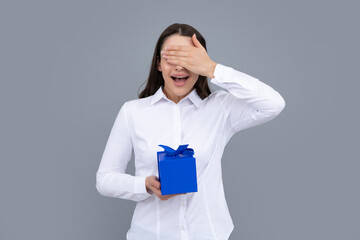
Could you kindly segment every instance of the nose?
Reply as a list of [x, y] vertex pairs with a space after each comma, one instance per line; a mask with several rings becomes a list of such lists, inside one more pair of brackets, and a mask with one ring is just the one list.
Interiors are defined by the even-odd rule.
[[184, 69], [182, 66], [178, 65], [174, 68], [178, 71], [179, 71]]

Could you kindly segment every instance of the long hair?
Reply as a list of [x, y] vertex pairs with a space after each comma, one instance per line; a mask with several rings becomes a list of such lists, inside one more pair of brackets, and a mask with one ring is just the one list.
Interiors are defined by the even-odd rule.
[[[160, 86], [164, 88], [164, 80], [162, 74], [157, 67], [157, 61], [161, 59], [160, 54], [163, 44], [164, 40], [171, 35], [176, 34], [183, 36], [191, 37], [195, 33], [197, 38], [201, 44], [207, 51], [206, 46], [206, 42], [202, 35], [194, 28], [191, 26], [186, 24], [174, 23], [166, 28], [161, 34], [157, 42], [155, 47], [147, 83], [144, 90], [139, 94], [139, 98], [144, 98], [152, 95], [158, 90]], [[194, 86], [198, 95], [203, 99], [210, 95], [211, 93], [207, 80], [206, 76], [199, 75], [198, 79]]]

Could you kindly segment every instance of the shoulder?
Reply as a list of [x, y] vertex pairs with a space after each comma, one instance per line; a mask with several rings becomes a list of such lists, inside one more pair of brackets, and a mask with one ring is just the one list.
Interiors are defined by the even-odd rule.
[[145, 109], [149, 108], [152, 97], [153, 96], [149, 96], [149, 97], [137, 99], [129, 100], [123, 103], [122, 107], [120, 108], [123, 108], [126, 115], [130, 116], [138, 113]]
[[150, 105], [151, 99], [152, 96], [149, 96], [149, 97], [137, 99], [129, 100], [125, 102], [124, 102], [123, 106], [124, 105], [128, 108], [136, 108], [148, 106]]

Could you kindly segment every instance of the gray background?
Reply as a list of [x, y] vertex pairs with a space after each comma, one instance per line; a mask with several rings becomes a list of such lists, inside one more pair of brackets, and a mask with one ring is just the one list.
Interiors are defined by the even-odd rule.
[[[353, 1], [241, 1], [140, 1], [0, 1], [1, 42], [0, 46], [1, 86], [0, 102], [1, 106], [0, 239], [108, 240], [125, 239], [136, 202], [100, 196], [95, 187], [95, 175], [109, 134], [119, 109], [124, 102], [136, 98], [139, 87], [146, 80], [155, 43], [161, 32], [169, 25], [176, 22], [187, 23], [198, 29], [207, 40], [209, 56], [215, 61], [252, 75], [276, 89], [284, 97], [286, 104], [284, 111], [272, 121], [260, 126], [242, 131], [234, 136], [226, 147], [223, 159], [223, 174], [226, 197], [235, 228], [230, 239], [263, 240], [351, 240], [360, 239], [358, 135], [359, 109], [356, 99], [359, 87], [359, 4]], [[131, 161], [127, 172], [133, 173], [134, 167]], [[212, 91], [219, 89], [211, 84]]]

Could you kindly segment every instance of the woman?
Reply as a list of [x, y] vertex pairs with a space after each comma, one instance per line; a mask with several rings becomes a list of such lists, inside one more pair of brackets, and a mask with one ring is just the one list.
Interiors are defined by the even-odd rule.
[[[224, 194], [221, 169], [221, 159], [224, 148], [231, 137], [241, 130], [265, 123], [276, 117], [285, 108], [285, 102], [279, 93], [266, 84], [251, 76], [211, 60], [207, 53], [205, 40], [197, 30], [187, 24], [173, 24], [164, 30], [156, 45], [147, 85], [136, 100], [125, 102], [119, 111], [107, 142], [96, 177], [96, 187], [99, 193], [104, 196], [133, 200], [137, 202], [130, 228], [126, 235], [128, 240], [166, 240], [170, 239], [223, 240], [228, 239], [233, 229], [233, 223], [229, 213]], [[158, 144], [163, 144], [176, 149], [179, 145], [188, 144], [195, 151], [198, 192], [182, 194], [161, 195], [157, 166], [157, 152], [163, 150]], [[125, 173], [127, 164], [131, 157], [134, 148], [136, 172], [134, 176]], [[213, 83], [225, 89], [211, 93], [208, 85], [207, 78]]]

